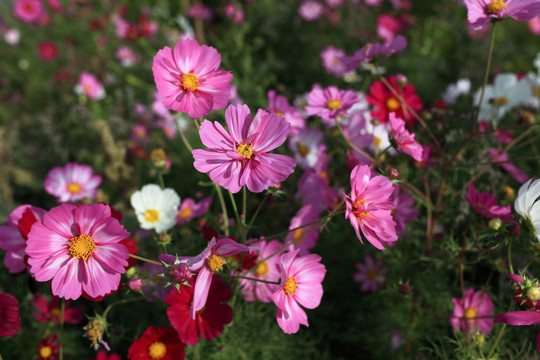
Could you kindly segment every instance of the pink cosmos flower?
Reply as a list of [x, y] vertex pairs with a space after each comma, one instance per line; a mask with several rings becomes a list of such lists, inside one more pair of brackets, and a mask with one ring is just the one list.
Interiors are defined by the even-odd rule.
[[397, 35], [393, 40], [385, 44], [378, 43], [374, 44], [369, 43], [365, 45], [360, 49], [356, 51], [354, 55], [349, 57], [344, 56], [340, 59], [343, 64], [343, 73], [351, 71], [358, 67], [363, 62], [371, 62], [374, 57], [379, 56], [389, 56], [404, 49], [407, 45], [407, 41], [405, 37], [401, 35]]
[[540, 15], [538, 15], [528, 21], [528, 28], [531, 33], [535, 35], [540, 35]]
[[[531, 325], [540, 324], [540, 311], [511, 311], [499, 315], [495, 317], [494, 322], [503, 323], [514, 326]], [[540, 330], [537, 336], [537, 348], [540, 353]]]
[[21, 331], [21, 320], [19, 314], [19, 304], [17, 299], [12, 295], [8, 293], [0, 293], [0, 337], [5, 337], [14, 335]]
[[188, 7], [186, 10], [186, 15], [189, 17], [196, 19], [201, 19], [205, 21], [209, 21], [212, 20], [213, 16], [213, 12], [211, 8], [201, 3], [198, 3]]
[[289, 148], [294, 154], [298, 166], [305, 170], [313, 168], [320, 162], [320, 155], [326, 153], [326, 146], [323, 142], [323, 138], [324, 134], [321, 130], [313, 128], [306, 128], [289, 138]]
[[127, 67], [129, 67], [136, 63], [137, 57], [136, 55], [130, 47], [123, 45], [117, 49], [116, 54], [115, 54], [117, 59], [120, 60], [122, 66]]
[[299, 250], [295, 250], [281, 255], [280, 261], [276, 266], [280, 272], [281, 282], [278, 289], [273, 295], [273, 300], [278, 308], [276, 316], [278, 324], [283, 331], [288, 334], [292, 334], [298, 332], [301, 324], [309, 327], [307, 316], [305, 312], [300, 305], [309, 309], [313, 309], [319, 306], [323, 293], [322, 282], [324, 279], [326, 271], [326, 267], [320, 263], [321, 257], [315, 254], [297, 257]]
[[348, 71], [345, 70], [345, 65], [342, 60], [345, 55], [344, 49], [338, 49], [333, 46], [328, 46], [320, 54], [322, 61], [323, 66], [328, 73], [338, 76], [340, 76]]
[[232, 75], [229, 71], [217, 70], [221, 62], [221, 57], [215, 48], [204, 45], [200, 46], [196, 40], [187, 38], [179, 40], [173, 49], [167, 46], [157, 52], [153, 60], [152, 69], [158, 92], [164, 97], [163, 104], [168, 108], [180, 112], [187, 113], [190, 117], [197, 118], [207, 115], [211, 110], [224, 109], [230, 97]]
[[498, 163], [498, 165], [502, 167], [505, 171], [509, 173], [510, 176], [520, 183], [524, 183], [532, 177], [528, 174], [516, 167], [513, 163], [509, 161], [508, 154], [501, 150], [492, 149], [488, 150], [488, 155], [491, 160]]
[[203, 199], [197, 204], [194, 199], [189, 198], [185, 198], [180, 205], [177, 216], [176, 221], [176, 225], [182, 225], [195, 218], [204, 215], [208, 210], [212, 202], [212, 198], [208, 197]]
[[266, 110], [284, 118], [291, 126], [291, 134], [297, 134], [301, 130], [306, 128], [306, 121], [303, 117], [300, 111], [294, 106], [290, 105], [286, 97], [282, 95], [277, 95], [276, 90], [269, 90], [267, 95], [268, 97], [268, 106]]
[[383, 259], [379, 257], [376, 261], [369, 255], [364, 256], [364, 263], [358, 262], [355, 263], [355, 266], [358, 271], [353, 275], [354, 281], [360, 284], [360, 290], [363, 292], [370, 292], [375, 293], [386, 285], [386, 280], [385, 275], [388, 269], [383, 266]]
[[508, 205], [504, 206], [496, 205], [497, 201], [496, 196], [492, 193], [487, 192], [477, 193], [476, 188], [474, 184], [469, 184], [467, 188], [467, 194], [465, 194], [465, 198], [474, 210], [481, 215], [487, 218], [499, 218], [503, 221], [512, 221], [514, 217], [511, 213], [511, 207]]
[[111, 209], [108, 205], [98, 204], [89, 204], [78, 207], [71, 204], [63, 204], [52, 209], [44, 215], [43, 220], [33, 225], [28, 237], [26, 252], [28, 256], [29, 271], [37, 281], [47, 281], [52, 280], [51, 285], [52, 294], [67, 299], [77, 299], [84, 293], [94, 298], [105, 295], [117, 289], [120, 283], [120, 277], [128, 264], [127, 260], [129, 253], [126, 247], [120, 242], [130, 235], [111, 214]]
[[307, 21], [313, 21], [318, 19], [322, 15], [323, 11], [323, 6], [320, 2], [311, 0], [306, 0], [300, 5], [299, 10], [299, 14], [301, 18]]
[[284, 181], [293, 171], [296, 162], [289, 156], [266, 153], [279, 147], [286, 139], [289, 132], [290, 126], [283, 118], [259, 109], [252, 121], [249, 108], [245, 105], [235, 106], [231, 105], [226, 109], [225, 118], [230, 135], [219, 122], [211, 122], [205, 119], [201, 124], [199, 133], [202, 141], [209, 149], [195, 149], [192, 153], [195, 159], [194, 166], [198, 171], [209, 174], [210, 178], [215, 182], [234, 193], [238, 192], [244, 184], [252, 192], [261, 192], [276, 183]]
[[[283, 244], [277, 240], [267, 241], [262, 240], [258, 241], [250, 242], [250, 245], [258, 248], [256, 251], [257, 257], [252, 268], [240, 272], [240, 276], [253, 277], [262, 280], [275, 282], [279, 280], [280, 276], [279, 272], [276, 266], [280, 257], [278, 251], [282, 248]], [[276, 289], [277, 285], [245, 279], [240, 280], [240, 288], [243, 296], [246, 301], [251, 302], [256, 299], [267, 304], [272, 301], [272, 296]]]
[[450, 322], [454, 332], [463, 331], [470, 337], [476, 333], [476, 331], [485, 334], [489, 333], [494, 323], [493, 317], [491, 316], [495, 309], [494, 305], [489, 295], [484, 291], [480, 290], [475, 292], [473, 288], [466, 290], [462, 299], [452, 298], [452, 302], [454, 303], [454, 310]]
[[330, 173], [328, 170], [328, 165], [333, 158], [325, 153], [326, 149], [326, 146], [321, 146], [317, 155], [318, 161], [314, 168], [306, 170], [300, 179], [298, 185], [298, 191], [296, 196], [302, 199], [303, 205], [311, 204], [316, 211], [318, 212], [331, 209], [340, 201], [340, 197], [338, 193], [334, 188], [330, 187]]
[[75, 88], [75, 92], [80, 95], [84, 95], [91, 100], [99, 100], [104, 98], [106, 94], [103, 85], [97, 80], [96, 76], [90, 73], [84, 71], [79, 75], [78, 83]]
[[3, 261], [10, 273], [18, 273], [26, 269], [26, 265], [24, 261], [26, 254], [25, 250], [26, 246], [26, 239], [32, 225], [37, 221], [42, 219], [46, 211], [42, 209], [28, 205], [21, 205], [10, 213], [6, 220], [7, 226], [0, 226], [0, 249], [7, 250]]
[[468, 27], [473, 30], [484, 30], [492, 20], [506, 17], [510, 17], [519, 21], [529, 21], [540, 13], [540, 0], [464, 0], [464, 4], [467, 9], [467, 13]]
[[316, 115], [321, 117], [326, 125], [331, 126], [335, 126], [335, 122], [338, 116], [345, 115], [350, 108], [359, 100], [358, 96], [354, 91], [348, 90], [339, 90], [336, 86], [331, 86], [324, 89], [316, 87], [312, 89], [308, 96], [308, 105], [304, 108], [308, 116]]
[[51, 61], [55, 59], [58, 55], [58, 49], [54, 43], [49, 41], [44, 41], [39, 45], [38, 49], [38, 53], [41, 59], [45, 61]]
[[395, 186], [395, 189], [392, 195], [392, 201], [394, 205], [393, 219], [396, 223], [396, 231], [397, 235], [403, 234], [406, 229], [406, 223], [415, 219], [420, 215], [420, 212], [413, 207], [415, 203], [414, 197], [410, 196], [407, 190], [399, 186]]
[[383, 39], [386, 44], [390, 43], [403, 29], [403, 25], [401, 21], [390, 14], [380, 14], [377, 19], [377, 35], [382, 39]]
[[[318, 219], [318, 207], [308, 204], [302, 207], [291, 220], [289, 227], [289, 230], [299, 228], [293, 231], [289, 232], [285, 240], [285, 244], [290, 244], [289, 251], [300, 249], [300, 256], [309, 254], [309, 250], [315, 246], [319, 237], [318, 222], [310, 225], [304, 226], [303, 225], [313, 222]], [[302, 226], [304, 227], [298, 228]]]
[[92, 168], [87, 165], [75, 163], [69, 163], [62, 167], [55, 167], [49, 171], [44, 182], [44, 186], [47, 193], [56, 197], [57, 202], [75, 202], [87, 199], [95, 199], [100, 184], [102, 180], [101, 176], [94, 174]]
[[415, 138], [415, 134], [411, 134], [408, 130], [405, 129], [405, 122], [400, 118], [396, 117], [395, 113], [390, 113], [389, 118], [391, 126], [393, 139], [397, 142], [397, 150], [407, 154], [411, 156], [414, 160], [418, 161], [422, 161], [422, 157], [423, 149], [421, 145], [416, 142]]
[[[61, 323], [62, 319], [60, 306], [58, 297], [53, 296], [49, 302], [44, 295], [38, 294], [30, 300], [30, 304], [34, 306], [38, 311], [33, 313], [35, 320], [42, 323], [48, 322]], [[69, 307], [70, 301], [65, 302], [64, 317], [64, 322], [70, 324], [77, 324], [83, 321], [84, 317], [84, 307]]]
[[237, 24], [242, 24], [244, 21], [244, 12], [242, 8], [238, 6], [233, 3], [230, 3], [226, 5], [225, 9], [225, 13], [230, 20]]
[[41, 1], [37, 0], [15, 0], [13, 7], [13, 15], [24, 22], [29, 23], [35, 23], [42, 17], [45, 12]]
[[392, 218], [393, 203], [390, 199], [394, 190], [393, 185], [386, 177], [378, 175], [372, 176], [371, 171], [367, 165], [358, 165], [352, 170], [350, 178], [352, 188], [350, 197], [345, 194], [346, 208], [345, 218], [350, 220], [358, 238], [363, 244], [362, 235], [374, 246], [380, 250], [384, 250], [384, 243], [391, 243], [397, 241], [396, 224]]

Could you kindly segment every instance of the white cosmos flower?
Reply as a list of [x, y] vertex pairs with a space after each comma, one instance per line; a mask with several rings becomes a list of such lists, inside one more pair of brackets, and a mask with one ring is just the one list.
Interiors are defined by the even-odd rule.
[[159, 234], [165, 232], [174, 226], [176, 222], [176, 218], [180, 202], [180, 198], [176, 192], [172, 188], [161, 189], [157, 184], [148, 184], [143, 186], [140, 190], [133, 193], [130, 200], [131, 204], [134, 209], [141, 228], [149, 230], [153, 229]]
[[516, 198], [514, 204], [515, 211], [525, 219], [532, 227], [538, 240], [540, 241], [540, 201], [538, 201], [540, 196], [540, 179], [532, 180], [534, 179], [530, 179], [522, 185], [519, 190]]

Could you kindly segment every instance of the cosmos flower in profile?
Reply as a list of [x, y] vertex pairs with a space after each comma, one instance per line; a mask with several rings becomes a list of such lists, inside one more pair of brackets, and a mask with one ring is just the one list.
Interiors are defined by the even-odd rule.
[[492, 20], [501, 19], [506, 17], [510, 17], [519, 21], [528, 21], [532, 19], [540, 13], [540, 0], [530, 0], [526, 1], [520, 0], [464, 0], [464, 4], [467, 9], [467, 19], [468, 25], [471, 30], [484, 30]]

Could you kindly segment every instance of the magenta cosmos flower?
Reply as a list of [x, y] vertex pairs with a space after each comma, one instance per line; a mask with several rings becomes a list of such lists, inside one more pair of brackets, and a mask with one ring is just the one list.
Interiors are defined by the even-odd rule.
[[111, 216], [111, 209], [108, 205], [100, 204], [88, 204], [77, 207], [71, 204], [63, 204], [52, 209], [44, 215], [43, 220], [33, 225], [28, 237], [26, 252], [29, 257], [30, 272], [37, 281], [47, 281], [52, 280], [51, 285], [52, 294], [67, 299], [77, 299], [84, 293], [94, 298], [105, 295], [118, 288], [121, 274], [125, 272], [129, 255], [127, 248], [120, 242], [130, 235], [117, 220]]
[[285, 333], [290, 334], [298, 332], [300, 324], [309, 327], [307, 316], [305, 312], [300, 305], [309, 309], [313, 309], [319, 306], [323, 293], [322, 281], [325, 279], [326, 267], [320, 263], [321, 257], [315, 254], [297, 257], [299, 250], [295, 250], [282, 255], [279, 263], [276, 265], [280, 273], [281, 283], [278, 289], [273, 295], [273, 300], [278, 308], [276, 317], [279, 326]]
[[36, 22], [45, 14], [45, 10], [40, 0], [15, 0], [13, 7], [13, 13], [15, 17], [27, 23], [31, 23]]
[[359, 101], [358, 95], [354, 91], [348, 90], [340, 90], [334, 86], [330, 86], [330, 87], [323, 89], [317, 87], [313, 88], [309, 94], [307, 100], [308, 104], [305, 109], [308, 116], [316, 115], [322, 118], [326, 125], [335, 125], [334, 122], [338, 116], [345, 115], [352, 106]]
[[496, 205], [497, 201], [495, 194], [488, 192], [484, 192], [478, 193], [474, 184], [469, 184], [467, 188], [467, 192], [464, 197], [474, 210], [481, 215], [487, 218], [498, 218], [504, 221], [509, 221], [513, 220], [513, 216], [511, 213], [511, 209], [509, 205], [504, 206]]
[[83, 71], [79, 76], [78, 83], [75, 88], [75, 92], [80, 95], [85, 95], [88, 99], [96, 101], [104, 98], [106, 94], [104, 87], [94, 74]]
[[16, 298], [12, 295], [8, 293], [0, 293], [0, 337], [12, 336], [16, 334], [21, 331], [21, 322], [19, 314], [19, 304]]
[[486, 334], [490, 331], [494, 323], [493, 317], [491, 316], [495, 309], [494, 305], [489, 295], [484, 291], [480, 290], [475, 292], [473, 288], [468, 288], [461, 299], [453, 298], [454, 308], [453, 314], [450, 319], [450, 323], [454, 331], [457, 332], [461, 330], [470, 336], [474, 335], [477, 331], [481, 333]]
[[355, 265], [357, 272], [353, 276], [354, 281], [360, 284], [360, 290], [363, 292], [370, 292], [375, 293], [386, 285], [386, 280], [385, 276], [388, 270], [383, 265], [383, 260], [381, 257], [375, 261], [369, 254], [364, 257], [364, 263], [356, 262]]
[[509, 17], [519, 21], [528, 21], [532, 19], [540, 13], [540, 0], [493, 0], [464, 0], [464, 5], [466, 6], [467, 10], [468, 25], [471, 30], [481, 30], [485, 29], [491, 20]]
[[197, 41], [189, 38], [178, 41], [173, 49], [166, 46], [157, 53], [153, 60], [152, 69], [158, 92], [164, 97], [163, 104], [168, 108], [179, 112], [183, 112], [194, 118], [205, 116], [212, 110], [225, 108], [230, 97], [232, 76], [230, 72], [217, 70], [221, 62], [221, 57], [215, 48], [204, 45], [199, 45]]
[[384, 176], [376, 175], [372, 177], [370, 168], [365, 165], [358, 165], [352, 170], [350, 178], [352, 188], [350, 197], [345, 194], [346, 208], [345, 218], [350, 220], [360, 241], [363, 243], [361, 233], [374, 246], [378, 249], [383, 250], [385, 245], [397, 241], [396, 224], [393, 219], [391, 213], [394, 208], [391, 198], [394, 188], [392, 183]]
[[398, 117], [396, 117], [395, 113], [390, 113], [389, 117], [392, 133], [392, 137], [396, 142], [397, 146], [397, 150], [406, 154], [410, 155], [414, 160], [418, 161], [422, 161], [423, 149], [421, 145], [415, 141], [415, 134], [411, 134], [405, 127], [405, 121]]
[[210, 149], [193, 149], [194, 166], [198, 171], [209, 174], [210, 178], [215, 182], [234, 193], [238, 192], [244, 184], [252, 192], [261, 192], [276, 183], [284, 181], [293, 171], [295, 164], [294, 158], [283, 155], [266, 153], [279, 147], [286, 139], [291, 126], [283, 118], [259, 109], [252, 121], [249, 108], [245, 105], [231, 106], [226, 109], [225, 118], [230, 134], [225, 130], [219, 122], [203, 121], [200, 127], [200, 135], [202, 143]]
[[102, 181], [101, 176], [94, 174], [91, 166], [75, 163], [69, 163], [62, 167], [55, 167], [49, 171], [44, 182], [45, 190], [51, 195], [55, 196], [58, 202], [76, 202], [85, 199], [93, 199], [96, 197], [98, 188]]

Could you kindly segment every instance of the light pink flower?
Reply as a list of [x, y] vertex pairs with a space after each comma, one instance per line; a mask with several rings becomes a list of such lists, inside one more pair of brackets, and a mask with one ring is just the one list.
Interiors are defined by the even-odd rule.
[[205, 21], [209, 21], [212, 20], [213, 16], [213, 12], [211, 8], [201, 3], [197, 3], [188, 7], [186, 10], [186, 15], [189, 17], [197, 19], [201, 19]]
[[308, 96], [308, 104], [305, 109], [308, 116], [316, 115], [321, 117], [326, 125], [331, 126], [335, 126], [336, 118], [341, 115], [345, 115], [347, 112], [359, 99], [358, 95], [354, 91], [348, 90], [339, 90], [336, 86], [331, 86], [324, 89], [316, 87], [312, 89]]
[[487, 218], [499, 218], [503, 221], [512, 221], [514, 217], [511, 213], [511, 209], [509, 205], [504, 206], [496, 205], [497, 201], [496, 197], [493, 193], [485, 192], [477, 193], [476, 188], [474, 184], [469, 184], [467, 188], [467, 192], [464, 197], [474, 210], [481, 215]]
[[487, 151], [489, 157], [493, 162], [497, 162], [499, 166], [503, 168], [507, 172], [508, 172], [510, 176], [520, 183], [524, 183], [532, 177], [528, 174], [516, 167], [513, 163], [509, 161], [508, 154], [501, 150], [491, 149]]
[[344, 56], [340, 59], [343, 65], [343, 73], [351, 71], [358, 67], [363, 62], [371, 62], [374, 57], [379, 56], [383, 56], [387, 57], [404, 49], [407, 45], [407, 41], [405, 37], [401, 35], [398, 35], [389, 42], [385, 44], [378, 43], [374, 44], [368, 43], [360, 49], [352, 56]]
[[45, 10], [40, 0], [15, 0], [13, 7], [13, 15], [24, 22], [29, 23], [35, 23], [45, 14]]
[[330, 181], [330, 173], [328, 170], [328, 165], [332, 158], [324, 152], [327, 150], [325, 146], [321, 146], [317, 155], [318, 161], [314, 168], [306, 170], [298, 182], [298, 193], [294, 196], [302, 199], [302, 204], [305, 205], [311, 204], [316, 211], [318, 212], [331, 209], [341, 200], [337, 191], [329, 185]]
[[306, 128], [306, 121], [303, 117], [300, 111], [294, 106], [290, 105], [286, 97], [282, 95], [277, 95], [276, 90], [269, 90], [267, 95], [268, 97], [268, 105], [267, 110], [279, 116], [282, 116], [291, 126], [291, 133], [294, 134], [298, 133], [301, 130]]
[[211, 111], [225, 108], [230, 97], [232, 73], [218, 69], [222, 58], [215, 48], [204, 45], [199, 45], [197, 41], [189, 38], [179, 40], [173, 49], [167, 46], [158, 51], [153, 60], [152, 70], [158, 91], [164, 98], [163, 103], [167, 108], [177, 111], [187, 113], [190, 117], [197, 118], [207, 115]]
[[407, 154], [411, 156], [414, 160], [418, 161], [422, 161], [423, 147], [415, 141], [415, 134], [411, 134], [408, 130], [405, 129], [405, 122], [400, 118], [396, 117], [395, 113], [389, 113], [389, 118], [391, 126], [393, 139], [396, 141], [397, 146], [397, 150]]
[[283, 118], [259, 109], [252, 121], [249, 108], [245, 105], [235, 106], [231, 105], [226, 109], [225, 118], [230, 135], [219, 122], [203, 121], [200, 127], [201, 141], [210, 149], [193, 149], [194, 166], [198, 171], [209, 174], [210, 178], [215, 182], [234, 193], [238, 192], [244, 184], [252, 192], [261, 192], [276, 183], [284, 181], [293, 171], [296, 162], [289, 156], [277, 154], [271, 154], [267, 152], [277, 148], [285, 141], [289, 132], [290, 126]]
[[383, 0], [364, 0], [366, 4], [366, 5], [371, 6], [380, 6], [380, 4], [381, 4]]
[[79, 77], [78, 83], [75, 88], [75, 92], [80, 95], [84, 95], [91, 100], [99, 100], [105, 97], [106, 94], [103, 85], [97, 80], [96, 76], [90, 73], [83, 71]]
[[133, 65], [137, 61], [137, 57], [136, 55], [131, 48], [125, 45], [121, 45], [117, 50], [115, 55], [117, 59], [120, 60], [122, 66], [127, 67], [129, 67]]
[[420, 212], [413, 207], [415, 203], [414, 197], [410, 196], [407, 190], [399, 186], [395, 186], [395, 189], [392, 195], [392, 201], [394, 205], [393, 219], [396, 223], [396, 231], [397, 235], [403, 234], [406, 229], [406, 223], [415, 219], [420, 215]]
[[225, 9], [225, 13], [230, 20], [237, 24], [242, 24], [244, 21], [244, 13], [243, 9], [239, 6], [238, 6], [233, 3], [230, 3], [226, 5]]
[[77, 299], [84, 293], [93, 298], [103, 296], [117, 289], [120, 283], [120, 278], [128, 264], [129, 253], [126, 247], [120, 242], [130, 235], [117, 220], [111, 216], [111, 209], [108, 205], [98, 204], [88, 204], [77, 207], [71, 204], [63, 204], [52, 209], [44, 215], [43, 220], [33, 225], [28, 237], [26, 252], [28, 256], [29, 271], [37, 281], [51, 281], [51, 290], [53, 295], [67, 299]]
[[[24, 261], [26, 254], [25, 250], [26, 246], [26, 237], [33, 223], [42, 219], [46, 211], [42, 209], [28, 205], [21, 205], [10, 213], [6, 220], [7, 224], [6, 226], [0, 226], [0, 249], [6, 250], [4, 261], [5, 266], [8, 268], [10, 273], [18, 273], [26, 269], [26, 265]], [[33, 219], [22, 221], [26, 224], [18, 224], [27, 211], [28, 213], [26, 216]], [[20, 233], [22, 229], [24, 233]]]
[[[289, 243], [289, 251], [300, 249], [300, 256], [309, 254], [309, 250], [315, 246], [319, 237], [319, 231], [318, 226], [321, 224], [315, 223], [305, 226], [304, 225], [316, 221], [318, 218], [318, 212], [319, 208], [309, 204], [307, 204], [300, 208], [296, 214], [291, 220], [289, 227], [289, 230], [299, 228], [295, 230], [288, 233], [284, 243]], [[298, 228], [302, 225], [304, 227]]]
[[377, 19], [377, 35], [382, 39], [383, 39], [386, 44], [390, 43], [403, 29], [403, 25], [399, 19], [394, 17], [390, 14], [383, 13], [379, 15]]
[[353, 227], [359, 240], [363, 243], [362, 238], [362, 233], [368, 241], [379, 250], [384, 250], [384, 243], [391, 243], [397, 241], [396, 224], [392, 218], [393, 203], [390, 199], [394, 190], [393, 185], [386, 177], [378, 175], [372, 176], [371, 171], [367, 165], [358, 165], [352, 170], [350, 178], [352, 188], [350, 197], [345, 194], [346, 208], [345, 218], [350, 220]]
[[326, 267], [320, 263], [321, 257], [315, 254], [297, 257], [299, 250], [295, 250], [281, 255], [280, 262], [276, 265], [280, 273], [281, 281], [279, 288], [273, 295], [273, 300], [278, 308], [276, 316], [278, 324], [285, 333], [290, 334], [298, 332], [301, 324], [309, 327], [307, 316], [301, 306], [309, 309], [313, 309], [319, 306], [323, 293], [322, 282], [324, 279], [326, 271]]
[[353, 275], [354, 281], [360, 284], [360, 290], [363, 292], [370, 292], [375, 293], [386, 285], [386, 280], [385, 275], [388, 269], [383, 266], [383, 259], [379, 257], [376, 261], [369, 255], [364, 256], [364, 263], [356, 262], [355, 265], [357, 272]]
[[289, 148], [294, 154], [298, 166], [305, 170], [313, 168], [320, 162], [320, 155], [323, 155], [326, 151], [326, 146], [323, 142], [323, 138], [324, 134], [321, 130], [313, 128], [305, 128], [297, 133], [297, 134], [290, 137], [289, 144]]
[[506, 17], [510, 17], [519, 21], [529, 21], [540, 13], [540, 0], [464, 0], [464, 4], [467, 9], [467, 18], [469, 28], [473, 30], [484, 30], [492, 20]]
[[454, 331], [457, 332], [461, 330], [469, 336], [475, 335], [476, 331], [485, 334], [489, 333], [494, 323], [493, 317], [491, 316], [495, 309], [494, 305], [489, 295], [484, 291], [480, 290], [475, 292], [473, 288], [470, 288], [465, 291], [463, 298], [451, 298], [454, 305], [453, 315], [450, 319], [450, 323]]
[[[276, 265], [279, 261], [280, 255], [279, 251], [283, 244], [277, 240], [273, 240], [268, 242], [264, 240], [250, 242], [250, 245], [259, 248], [256, 251], [257, 257], [253, 267], [240, 273], [241, 276], [252, 277], [262, 280], [276, 282], [280, 279], [280, 275]], [[245, 300], [251, 302], [256, 299], [267, 304], [272, 301], [272, 296], [278, 285], [245, 279], [240, 280], [240, 289]]]
[[55, 167], [49, 171], [44, 182], [45, 190], [51, 195], [55, 196], [58, 202], [76, 202], [85, 199], [94, 199], [97, 194], [98, 188], [102, 181], [101, 176], [94, 174], [92, 168], [88, 165], [73, 163], [69, 163], [62, 167]]
[[323, 66], [327, 72], [333, 75], [340, 76], [348, 71], [345, 70], [345, 65], [342, 60], [345, 55], [344, 49], [339, 49], [332, 46], [327, 46], [320, 54], [322, 61]]
[[197, 204], [194, 199], [189, 198], [185, 198], [180, 205], [177, 216], [176, 221], [176, 225], [181, 225], [186, 223], [195, 218], [203, 215], [207, 212], [209, 208], [212, 203], [212, 197], [208, 197], [203, 199]]
[[311, 0], [306, 0], [300, 5], [299, 10], [299, 14], [301, 18], [307, 21], [313, 21], [318, 19], [322, 15], [323, 11], [323, 6], [320, 2]]
[[538, 15], [528, 21], [528, 28], [531, 33], [535, 35], [540, 35], [540, 15]]

